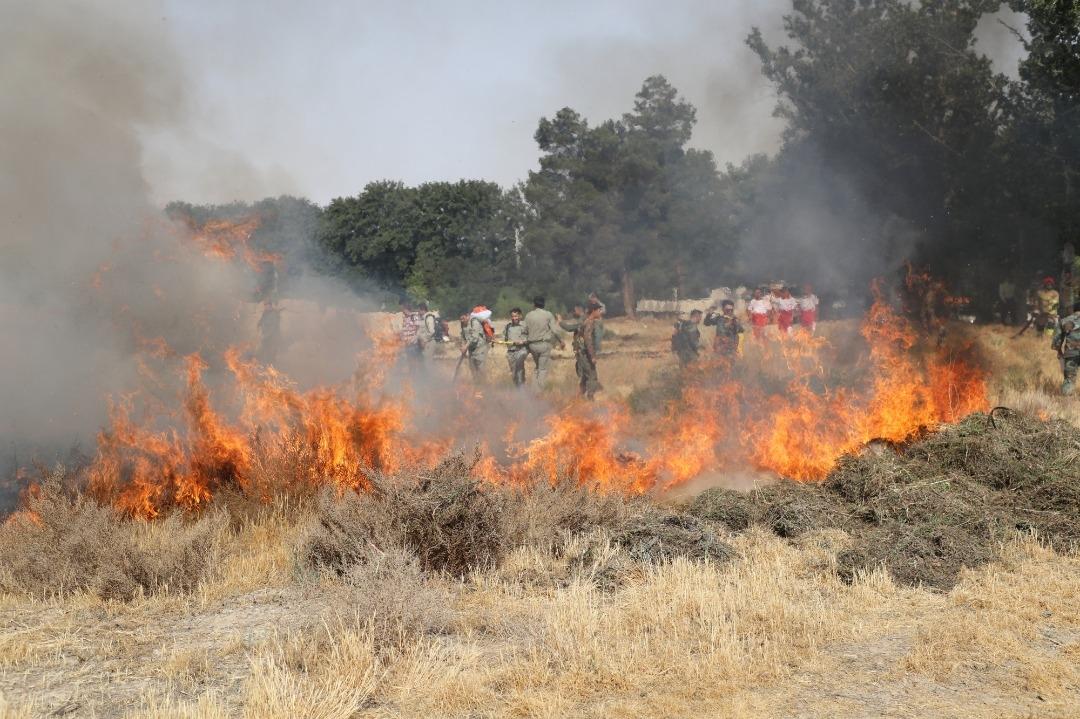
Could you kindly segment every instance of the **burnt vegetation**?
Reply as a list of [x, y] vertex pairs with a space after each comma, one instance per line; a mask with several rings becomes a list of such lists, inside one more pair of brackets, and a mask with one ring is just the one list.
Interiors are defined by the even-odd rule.
[[[666, 562], [676, 558], [723, 563], [736, 555], [729, 538], [758, 526], [793, 541], [819, 530], [842, 530], [847, 536], [836, 556], [836, 571], [845, 582], [881, 566], [899, 583], [951, 589], [962, 571], [992, 561], [1000, 544], [1019, 533], [1032, 532], [1059, 551], [1073, 551], [1080, 536], [1080, 494], [1075, 467], [1080, 457], [1080, 430], [1070, 424], [1000, 410], [992, 416], [977, 414], [901, 447], [871, 447], [845, 458], [824, 483], [804, 484], [783, 481], [747, 492], [720, 489], [706, 490], [685, 507], [674, 507], [597, 491], [568, 482], [521, 487], [495, 485], [472, 477], [475, 459], [460, 454], [427, 471], [390, 476], [372, 475], [370, 490], [339, 494], [327, 489], [291, 514], [289, 520], [308, 523], [297, 545], [296, 562], [302, 573], [329, 574], [355, 590], [363, 606], [393, 606], [392, 595], [413, 584], [419, 593], [423, 577], [465, 578], [471, 572], [498, 569], [513, 551], [527, 546], [555, 556], [577, 553], [570, 559], [590, 570], [598, 585], [613, 589], [631, 565]], [[256, 510], [223, 497], [198, 516], [173, 515], [151, 522], [128, 519], [86, 497], [63, 489], [54, 478], [29, 495], [24, 508], [0, 526], [0, 589], [44, 598], [85, 591], [107, 599], [128, 600], [155, 592], [189, 592], [214, 572], [224, 538]], [[395, 626], [412, 626], [426, 632], [443, 620], [418, 616], [395, 618]]]
[[762, 525], [781, 537], [794, 538], [816, 529], [839, 528], [849, 535], [849, 544], [837, 557], [838, 573], [849, 582], [860, 573], [883, 566], [897, 582], [947, 589], [955, 584], [962, 569], [979, 566], [995, 558], [998, 545], [1020, 532], [1033, 532], [1057, 549], [1069, 552], [1080, 538], [1080, 490], [1076, 468], [1080, 455], [1080, 429], [1061, 420], [1046, 421], [1020, 414], [998, 411], [993, 417], [979, 413], [900, 448], [868, 448], [859, 454], [845, 457], [823, 484], [780, 483], [744, 493], [715, 489], [700, 494], [689, 507], [693, 515], [722, 524], [735, 532], [755, 525]]

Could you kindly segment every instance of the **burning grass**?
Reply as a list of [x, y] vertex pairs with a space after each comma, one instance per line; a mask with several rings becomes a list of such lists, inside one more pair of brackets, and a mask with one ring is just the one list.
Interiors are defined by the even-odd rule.
[[1080, 428], [1059, 420], [1047, 422], [1008, 410], [996, 410], [992, 415], [976, 414], [901, 447], [875, 446], [844, 458], [824, 483], [815, 485], [777, 484], [744, 494], [719, 489], [706, 491], [694, 500], [690, 511], [697, 516], [717, 521], [737, 530], [759, 522], [781, 537], [796, 537], [813, 529], [836, 528], [847, 532], [850, 545], [837, 556], [839, 574], [849, 581], [859, 573], [883, 565], [898, 582], [948, 589], [954, 585], [962, 569], [981, 565], [994, 558], [997, 546], [1018, 531], [1031, 531], [1065, 552], [1080, 539]]

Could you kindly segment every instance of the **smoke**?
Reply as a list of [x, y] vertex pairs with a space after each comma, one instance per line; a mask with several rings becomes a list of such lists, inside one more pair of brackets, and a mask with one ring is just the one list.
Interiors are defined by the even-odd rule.
[[791, 9], [789, 0], [748, 3], [713, 3], [696, 1], [671, 3], [631, 2], [622, 4], [621, 11], [631, 29], [620, 36], [607, 39], [589, 37], [587, 42], [567, 43], [552, 50], [558, 61], [559, 82], [551, 100], [554, 104], [548, 114], [566, 104], [595, 120], [622, 116], [645, 77], [662, 73], [697, 110], [697, 125], [690, 145], [712, 152], [720, 164], [737, 163], [754, 153], [772, 153], [778, 149], [784, 121], [771, 115], [777, 100], [772, 87], [760, 72], [760, 61], [744, 42], [752, 26], [759, 26], [769, 40], [782, 38], [782, 16]]
[[[0, 162], [6, 171], [0, 177], [0, 337], [0, 436], [4, 441], [0, 470], [38, 458], [47, 461], [75, 441], [88, 450], [95, 432], [106, 423], [107, 399], [149, 384], [165, 395], [172, 391], [179, 357], [200, 351], [216, 372], [226, 346], [256, 344], [257, 305], [251, 304], [252, 274], [239, 263], [209, 258], [190, 240], [189, 229], [167, 221], [154, 201], [144, 174], [143, 136], [163, 132], [184, 136], [191, 112], [182, 61], [165, 29], [161, 5], [143, 0], [60, 0], [44, 3], [7, 3], [0, 31], [0, 96]], [[323, 280], [309, 279], [303, 287], [312, 300], [300, 308], [306, 320], [285, 320], [286, 327], [302, 327], [306, 339], [341, 330], [341, 322], [327, 306], [359, 308], [359, 300]], [[331, 345], [316, 357], [295, 353], [291, 366], [314, 382], [328, 371], [340, 372], [353, 359], [359, 329]], [[209, 178], [240, 178], [243, 183], [258, 187], [257, 172], [227, 153], [220, 173], [209, 164], [204, 170]], [[148, 384], [146, 355], [151, 350], [173, 357]]]

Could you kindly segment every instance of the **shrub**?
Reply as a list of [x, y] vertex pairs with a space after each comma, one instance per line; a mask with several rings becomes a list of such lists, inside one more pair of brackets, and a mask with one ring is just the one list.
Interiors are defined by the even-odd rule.
[[100, 505], [80, 494], [63, 492], [57, 475], [51, 479], [28, 496], [25, 508], [9, 517], [0, 528], [0, 590], [37, 596], [55, 596], [71, 592], [86, 591], [106, 599], [129, 600], [139, 595], [163, 591], [180, 592], [192, 590], [215, 561], [220, 535], [226, 525], [223, 514], [215, 513], [187, 522], [174, 515], [152, 526], [123, 517], [112, 508]]

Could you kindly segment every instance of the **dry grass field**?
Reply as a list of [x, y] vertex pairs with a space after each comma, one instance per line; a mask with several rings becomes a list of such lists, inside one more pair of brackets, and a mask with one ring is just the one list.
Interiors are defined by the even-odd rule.
[[[388, 478], [378, 497], [278, 496], [267, 506], [221, 496], [200, 517], [136, 523], [49, 489], [38, 499], [38, 517], [7, 522], [0, 536], [0, 717], [66, 716], [284, 719], [294, 717], [1072, 717], [1080, 715], [1080, 555], [1067, 543], [1047, 541], [1037, 530], [1015, 531], [986, 549], [993, 561], [959, 571], [947, 591], [901, 581], [885, 565], [844, 574], [837, 566], [854, 539], [842, 528], [818, 526], [787, 536], [756, 522], [741, 531], [688, 514], [686, 495], [638, 500], [602, 497], [566, 487], [525, 492], [479, 492], [451, 464], [414, 486], [410, 479]], [[1032, 416], [1080, 424], [1080, 400], [1057, 397], [1057, 364], [1044, 337], [1011, 338], [1012, 329], [967, 328], [990, 366], [992, 402]], [[670, 322], [611, 321], [600, 373], [607, 393], [623, 398], [674, 363], [667, 351]], [[1080, 474], [1080, 444], [1066, 434], [1054, 471]], [[561, 360], [555, 366], [555, 392], [573, 392], [572, 362]], [[492, 382], [507, 382], [501, 351], [488, 366]], [[822, 333], [839, 336], [851, 328], [824, 323]]]

